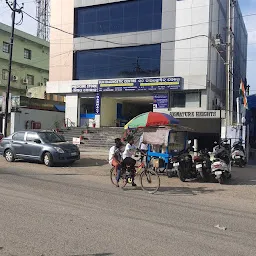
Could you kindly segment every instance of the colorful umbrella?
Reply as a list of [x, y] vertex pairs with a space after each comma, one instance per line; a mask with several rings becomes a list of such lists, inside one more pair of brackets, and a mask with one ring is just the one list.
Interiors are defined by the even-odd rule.
[[154, 112], [146, 112], [148, 113], [144, 113], [134, 118], [130, 121], [124, 126], [124, 129], [132, 129], [136, 128], [153, 127], [162, 126], [175, 125], [179, 124], [179, 121], [172, 116], [164, 113]]

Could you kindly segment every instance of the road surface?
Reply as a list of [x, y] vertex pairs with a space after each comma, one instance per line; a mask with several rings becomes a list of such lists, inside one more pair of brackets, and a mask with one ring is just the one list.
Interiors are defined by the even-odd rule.
[[[240, 169], [235, 169], [232, 184], [225, 185], [190, 182], [182, 183], [176, 178], [161, 177], [162, 187], [161, 191], [154, 195], [149, 195], [137, 188], [127, 187], [126, 191], [113, 187], [110, 183], [108, 175], [108, 167], [103, 159], [82, 159], [80, 163], [72, 167], [64, 168], [60, 167], [48, 168], [38, 164], [18, 162], [9, 164], [0, 157], [0, 255], [25, 256], [52, 256], [119, 255], [127, 255], [214, 256], [256, 256], [256, 169], [252, 168]], [[225, 231], [216, 227], [216, 225], [227, 227]]]

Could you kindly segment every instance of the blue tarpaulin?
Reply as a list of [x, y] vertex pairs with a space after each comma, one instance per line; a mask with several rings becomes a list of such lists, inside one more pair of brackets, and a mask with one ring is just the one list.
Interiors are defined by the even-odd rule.
[[57, 111], [64, 112], [65, 112], [65, 105], [54, 105], [54, 107], [55, 107]]

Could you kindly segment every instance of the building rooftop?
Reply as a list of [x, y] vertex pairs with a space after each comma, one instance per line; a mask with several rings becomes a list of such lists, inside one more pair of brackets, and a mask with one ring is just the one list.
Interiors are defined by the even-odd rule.
[[[33, 42], [44, 46], [49, 48], [49, 42], [46, 41], [30, 34], [17, 29], [15, 29], [15, 36], [17, 36]], [[11, 32], [11, 27], [7, 25], [0, 22], [0, 31], [2, 31], [6, 32], [10, 34]]]

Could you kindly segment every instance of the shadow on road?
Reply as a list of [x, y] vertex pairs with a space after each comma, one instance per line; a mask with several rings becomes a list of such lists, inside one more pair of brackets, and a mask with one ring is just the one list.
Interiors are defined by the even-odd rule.
[[79, 254], [69, 255], [72, 256], [104, 256], [113, 255], [113, 253], [100, 253], [98, 254]]
[[213, 189], [209, 189], [205, 187], [189, 188], [191, 187], [160, 187], [159, 190], [159, 192], [168, 192], [168, 194], [175, 195], [190, 195], [207, 194], [216, 192], [225, 191], [222, 189], [217, 189], [219, 190]]
[[[90, 158], [83, 158], [79, 160], [72, 164], [64, 163], [59, 163], [54, 165], [54, 167], [70, 167], [68, 168], [77, 167], [92, 167], [103, 166], [109, 163], [108, 162], [108, 161], [104, 159]], [[26, 160], [28, 161], [18, 159], [18, 160], [14, 161], [16, 162], [23, 163], [27, 163], [43, 165], [43, 164], [37, 161], [30, 160]]]
[[83, 158], [73, 164], [71, 167], [90, 167], [90, 166], [92, 167], [103, 166], [109, 163], [108, 162], [108, 161], [104, 159], [90, 158]]
[[256, 170], [255, 166], [251, 167], [241, 168], [233, 168], [232, 171], [232, 176], [231, 180], [226, 184], [229, 185], [243, 185], [256, 186]]

